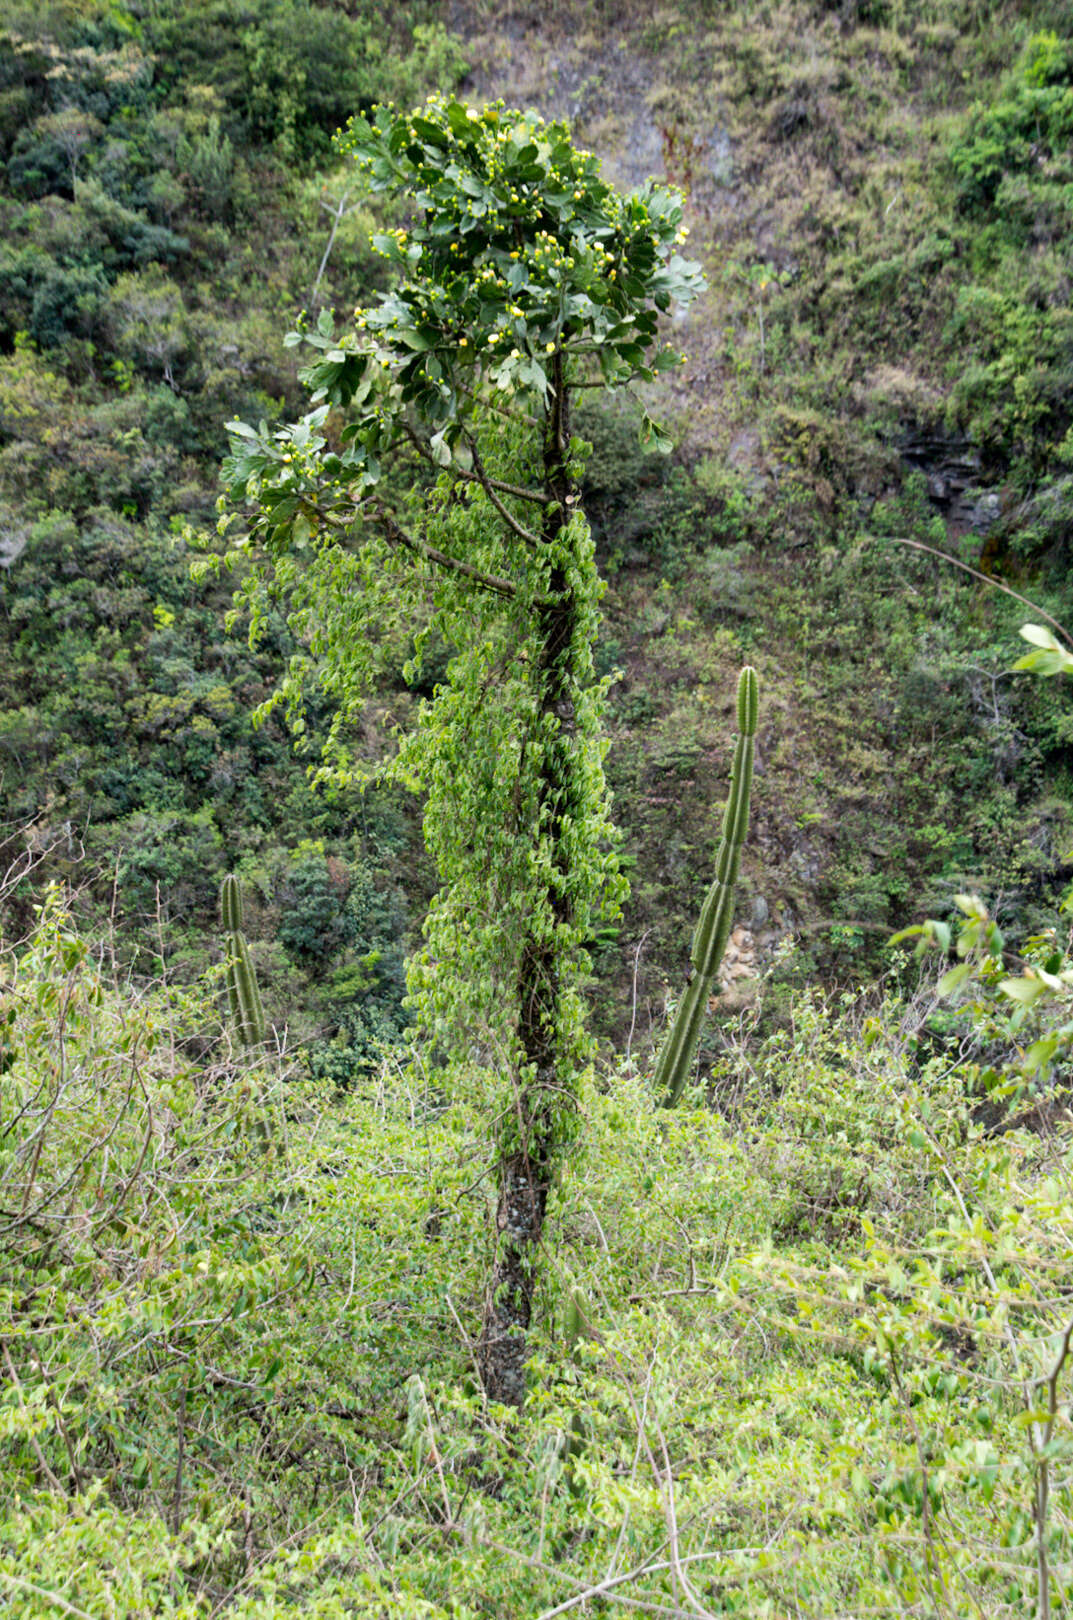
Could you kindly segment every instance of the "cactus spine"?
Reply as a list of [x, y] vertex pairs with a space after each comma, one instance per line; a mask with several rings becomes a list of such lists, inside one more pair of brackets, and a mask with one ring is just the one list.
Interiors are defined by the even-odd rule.
[[226, 979], [231, 1015], [240, 1044], [251, 1048], [263, 1044], [266, 1032], [265, 1017], [255, 974], [243, 928], [243, 910], [240, 884], [234, 875], [227, 875], [221, 885], [221, 914], [226, 937]]
[[748, 823], [753, 766], [754, 739], [758, 721], [758, 684], [755, 670], [749, 665], [740, 672], [737, 695], [737, 725], [739, 734], [734, 752], [729, 793], [723, 817], [715, 879], [701, 909], [691, 944], [692, 974], [658, 1058], [654, 1083], [663, 1095], [663, 1106], [672, 1107], [677, 1103], [688, 1080], [708, 1002], [732, 926], [736, 882]]

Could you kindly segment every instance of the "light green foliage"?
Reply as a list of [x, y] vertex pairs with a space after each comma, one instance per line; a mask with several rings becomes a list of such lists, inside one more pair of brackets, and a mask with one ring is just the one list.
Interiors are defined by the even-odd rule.
[[974, 1596], [988, 1616], [1036, 1614], [1041, 1541], [1054, 1615], [1061, 1612], [1071, 1561], [1061, 1274], [1070, 1241], [1069, 1147], [1012, 1131], [992, 1141], [972, 1121], [959, 1066], [923, 1052], [927, 1008], [893, 1000], [796, 1001], [778, 1035], [751, 1047], [749, 1085], [731, 1114], [687, 1106], [664, 1112], [643, 1075], [610, 1071], [582, 1094], [588, 1129], [553, 1195], [557, 1235], [542, 1283], [547, 1328], [534, 1334], [535, 1389], [523, 1414], [484, 1404], [469, 1357], [487, 1205], [474, 1178], [491, 1166], [480, 1104], [391, 1074], [335, 1100], [310, 1083], [252, 1068], [223, 1076], [180, 1055], [207, 1017], [200, 994], [133, 993], [104, 975], [57, 897], [5, 980], [2, 1208], [27, 1213], [6, 1235], [0, 1287], [6, 1391], [0, 1406], [0, 1469], [12, 1508], [0, 1529], [0, 1580], [6, 1612], [34, 1620], [64, 1602], [85, 1613], [204, 1615], [207, 1597], [248, 1620], [394, 1615], [424, 1620], [538, 1615], [615, 1573], [626, 1601], [683, 1607], [668, 1534], [697, 1604], [710, 1612], [839, 1614], [861, 1605], [893, 1620], [915, 1604], [954, 1620]]
[[[430, 1361], [444, 1369], [456, 1355], [438, 1265], [445, 1246], [460, 1301], [473, 1291], [478, 1208], [465, 1190], [472, 1177], [473, 1134], [465, 1118], [416, 1090], [390, 1101], [377, 1089], [333, 1112], [328, 1092], [291, 1072], [193, 1061], [213, 1015], [208, 987], [179, 992], [115, 982], [73, 923], [62, 894], [50, 896], [31, 938], [17, 954], [6, 948], [0, 973], [2, 1104], [0, 1111], [0, 1205], [5, 1232], [0, 1277], [0, 1473], [7, 1510], [0, 1526], [0, 1589], [4, 1610], [27, 1620], [66, 1602], [84, 1613], [205, 1615], [205, 1589], [234, 1592], [241, 1613], [358, 1613], [363, 1576], [341, 1596], [328, 1567], [355, 1528], [352, 1518], [318, 1529], [317, 1491], [341, 1501], [349, 1473], [390, 1465], [396, 1384]], [[414, 1127], [415, 1119], [435, 1120], [435, 1140]]]
[[[567, 858], [568, 884], [553, 877], [558, 859], [552, 830], [543, 825], [538, 796], [542, 762], [553, 745], [531, 674], [540, 657], [540, 633], [524, 596], [505, 609], [492, 599], [456, 598], [438, 626], [456, 652], [434, 697], [421, 706], [417, 728], [403, 744], [395, 768], [401, 779], [421, 781], [427, 792], [424, 820], [426, 842], [443, 880], [424, 925], [425, 944], [407, 964], [408, 985], [417, 1023], [446, 1052], [463, 1058], [481, 1050], [495, 1067], [517, 1061], [503, 1014], [517, 996], [521, 951], [527, 937], [548, 940], [570, 984], [557, 1029], [564, 1078], [583, 1067], [589, 1054], [580, 989], [588, 964], [588, 947], [599, 928], [616, 917], [624, 893], [603, 777], [602, 714], [607, 686], [593, 672], [592, 649], [599, 620], [599, 587], [587, 525], [579, 514], [533, 571], [536, 591], [561, 559], [568, 565], [577, 609], [568, 655], [577, 732], [572, 745], [573, 784]], [[452, 512], [446, 531], [469, 559], [479, 559], [498, 525], [487, 499], [480, 491], [463, 511]], [[488, 466], [519, 470], [501, 436], [487, 447]], [[489, 567], [504, 555], [497, 545]], [[563, 1127], [572, 1131], [574, 1120], [564, 1115]], [[568, 916], [557, 902], [569, 900]]]
[[995, 1141], [974, 1118], [964, 1092], [967, 1074], [940, 1055], [921, 1065], [916, 1058], [920, 1013], [895, 1003], [854, 1015], [847, 1000], [838, 1022], [822, 1006], [798, 1006], [781, 1058], [759, 1076], [785, 1088], [757, 1159], [775, 1200], [776, 1241], [738, 1267], [732, 1285], [745, 1319], [755, 1309], [761, 1322], [819, 1363], [831, 1356], [856, 1369], [861, 1384], [852, 1415], [842, 1414], [833, 1447], [845, 1526], [859, 1511], [869, 1528], [854, 1579], [882, 1614], [919, 1602], [945, 1617], [979, 1604], [988, 1615], [1061, 1613], [1068, 1599], [1073, 1530], [1068, 1495], [1073, 1444], [1061, 1389], [1068, 1386], [1068, 1308], [1052, 1285], [1069, 1239], [1069, 1140], [1010, 1132]]
[[670, 1108], [678, 1102], [688, 1081], [708, 1004], [732, 927], [738, 869], [748, 826], [754, 744], [760, 706], [756, 671], [749, 665], [739, 675], [736, 703], [738, 732], [716, 863], [716, 876], [704, 902], [693, 936], [691, 955], [693, 973], [660, 1052], [654, 1075], [655, 1088]]
[[1073, 654], [1044, 626], [1029, 624], [1021, 628], [1021, 636], [1033, 646], [1033, 651], [1025, 655], [1012, 666], [1014, 670], [1026, 670], [1045, 676], [1057, 674], [1073, 674]]

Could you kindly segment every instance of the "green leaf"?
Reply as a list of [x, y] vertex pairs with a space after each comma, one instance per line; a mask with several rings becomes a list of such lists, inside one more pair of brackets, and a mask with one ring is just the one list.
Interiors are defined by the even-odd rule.
[[413, 130], [421, 140], [440, 149], [446, 149], [449, 144], [447, 136], [439, 126], [420, 116], [414, 116], [411, 121]]
[[673, 441], [657, 423], [646, 412], [642, 415], [639, 431], [639, 437], [641, 443], [650, 445], [662, 454], [669, 454], [673, 448]]
[[1063, 650], [1052, 632], [1041, 626], [1034, 624], [1026, 624], [1021, 627], [1019, 633], [1022, 638], [1034, 646], [1055, 651]]
[[1033, 1043], [1026, 1051], [1021, 1065], [1025, 1072], [1030, 1074], [1048, 1066], [1059, 1049], [1061, 1043], [1057, 1035], [1049, 1035]]
[[389, 334], [394, 341], [419, 353], [427, 352], [433, 348], [436, 339], [434, 334], [430, 336], [413, 328], [400, 328]]
[[448, 105], [446, 112], [449, 125], [456, 137], [463, 137], [472, 135], [476, 126], [469, 117], [465, 108], [455, 101]]
[[1045, 677], [1073, 673], [1073, 656], [1046, 627], [1033, 624], [1021, 626], [1020, 636], [1038, 649], [1027, 654], [1012, 665], [1014, 671], [1029, 671]]
[[972, 969], [971, 963], [964, 962], [956, 965], [941, 977], [937, 986], [937, 992], [940, 997], [947, 997], [967, 979]]
[[1005, 978], [998, 985], [999, 991], [1008, 998], [1027, 1007], [1031, 1006], [1045, 993], [1046, 987], [1042, 981], [1035, 977]]

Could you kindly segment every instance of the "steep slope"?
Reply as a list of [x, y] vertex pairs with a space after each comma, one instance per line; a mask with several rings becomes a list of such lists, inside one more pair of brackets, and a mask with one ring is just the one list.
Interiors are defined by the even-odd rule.
[[[585, 411], [580, 425], [594, 445], [586, 496], [608, 581], [603, 667], [614, 670], [611, 767], [635, 891], [620, 937], [599, 948], [597, 1010], [605, 1033], [644, 1035], [679, 976], [694, 906], [705, 885], [727, 768], [725, 715], [738, 665], [758, 663], [765, 690], [754, 827], [734, 951], [743, 979], [798, 943], [780, 974], [855, 976], [874, 967], [891, 928], [969, 885], [985, 888], [1015, 932], [1047, 921], [1066, 873], [1069, 727], [1061, 695], [1006, 678], [1024, 608], [905, 540], [939, 549], [1065, 612], [1069, 334], [1066, 139], [1072, 73], [1061, 5], [974, 9], [954, 0], [844, 7], [675, 5], [646, 15], [622, 5], [404, 7], [385, 42], [375, 14], [277, 0], [146, 11], [71, 5], [9, 18], [0, 119], [6, 170], [0, 262], [0, 485], [3, 489], [4, 782], [8, 821], [55, 851], [40, 872], [67, 873], [84, 847], [100, 901], [125, 930], [164, 916], [174, 970], [191, 975], [216, 954], [214, 896], [220, 874], [238, 864], [260, 899], [253, 940], [275, 1019], [320, 1042], [319, 1063], [345, 1078], [376, 1036], [400, 1028], [400, 955], [419, 922], [430, 879], [415, 845], [415, 805], [311, 795], [278, 722], [250, 726], [291, 649], [284, 622], [252, 657], [220, 629], [230, 582], [190, 582], [188, 546], [209, 535], [224, 419], [292, 410], [300, 397], [282, 335], [302, 303], [353, 304], [383, 274], [366, 246], [372, 216], [329, 143], [348, 107], [454, 82], [467, 61], [466, 94], [529, 102], [572, 119], [622, 185], [663, 174], [684, 187], [711, 292], [675, 333], [689, 361], [656, 405], [678, 444], [669, 460], [641, 453], [627, 401]], [[401, 676], [369, 714], [365, 746], [383, 747], [377, 712], [406, 710]], [[307, 747], [327, 718], [312, 709]]]

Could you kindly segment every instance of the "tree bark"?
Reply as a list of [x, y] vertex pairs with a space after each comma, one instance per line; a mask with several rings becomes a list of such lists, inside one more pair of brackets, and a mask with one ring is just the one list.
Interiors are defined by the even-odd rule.
[[[556, 942], [534, 932], [523, 943], [518, 979], [518, 1036], [527, 1082], [516, 1098], [510, 1148], [499, 1163], [496, 1250], [479, 1349], [480, 1369], [487, 1396], [504, 1404], [522, 1405], [538, 1251], [543, 1233], [548, 1198], [558, 1161], [556, 1121], [571, 1104], [571, 1078], [562, 1074], [558, 1038], [563, 983]], [[565, 567], [558, 561], [550, 572], [546, 597], [536, 611], [540, 656], [538, 672], [541, 720], [554, 720], [540, 775], [537, 836], [549, 837], [552, 845], [554, 877], [549, 883], [546, 908], [555, 928], [570, 923], [569, 860], [563, 834], [564, 820], [573, 806], [576, 734], [574, 644], [577, 606]], [[569, 522], [577, 491], [567, 471], [570, 437], [570, 412], [561, 351], [554, 356], [543, 447], [544, 489], [550, 499], [543, 516], [542, 541], [551, 548]]]

